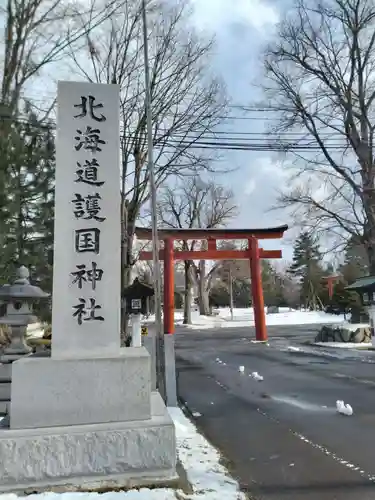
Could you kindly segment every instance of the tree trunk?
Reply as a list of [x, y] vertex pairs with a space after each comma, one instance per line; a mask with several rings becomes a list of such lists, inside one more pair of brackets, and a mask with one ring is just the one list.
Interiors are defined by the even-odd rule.
[[210, 312], [209, 307], [209, 296], [206, 284], [205, 260], [201, 260], [199, 263], [199, 270], [198, 291], [198, 295], [199, 307], [200, 315], [204, 315], [208, 316]]
[[191, 294], [192, 286], [190, 274], [190, 269], [191, 265], [189, 261], [185, 261], [184, 264], [185, 283], [184, 298], [184, 311], [183, 324], [192, 324], [191, 311]]
[[[127, 220], [126, 222], [124, 218], [122, 226], [122, 238], [121, 261], [121, 295], [125, 288], [131, 284], [133, 263], [132, 260], [132, 255], [134, 236], [134, 222]], [[125, 346], [127, 339], [129, 336], [128, 328], [129, 320], [129, 315], [127, 314], [125, 304], [121, 306], [121, 346]]]
[[365, 246], [368, 258], [369, 266], [369, 274], [373, 276], [374, 274], [375, 276], [375, 231], [373, 231], [375, 230], [369, 231], [365, 242]]
[[367, 220], [364, 226], [363, 241], [366, 252], [368, 257], [369, 269], [369, 275], [375, 275], [375, 216], [374, 211], [375, 201], [373, 198], [373, 184], [374, 180], [371, 175], [371, 177], [364, 187], [363, 189], [365, 194], [364, 198], [364, 202], [366, 215]]

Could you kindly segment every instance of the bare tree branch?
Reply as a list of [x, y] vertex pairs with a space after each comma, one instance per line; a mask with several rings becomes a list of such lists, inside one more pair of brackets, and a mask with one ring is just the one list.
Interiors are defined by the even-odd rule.
[[[2, 64], [1, 95], [2, 112], [7, 111], [11, 115], [17, 112], [22, 94], [27, 84], [43, 77], [43, 71], [50, 64], [61, 60], [66, 54], [68, 49], [79, 50], [82, 39], [88, 36], [91, 30], [97, 29], [106, 19], [114, 14], [120, 5], [119, 0], [110, 0], [98, 8], [94, 0], [79, 5], [58, 0], [6, 0], [6, 8], [1, 12], [5, 22], [4, 55]], [[89, 17], [90, 22], [82, 21], [84, 16]]]
[[[223, 85], [219, 80], [208, 77], [207, 64], [212, 45], [211, 41], [201, 42], [194, 33], [186, 30], [189, 20], [188, 2], [183, 0], [172, 7], [167, 2], [152, 0], [148, 4], [151, 86], [154, 136], [156, 181], [159, 186], [171, 175], [180, 176], [190, 172], [212, 169], [212, 158], [203, 153], [193, 153], [189, 146], [194, 144], [207, 130], [213, 129], [225, 112], [226, 100]], [[96, 35], [90, 34], [91, 53], [89, 66], [82, 56], [72, 53], [72, 57], [77, 64], [78, 70], [89, 80], [104, 83], [118, 83], [121, 87], [122, 101], [121, 108], [122, 120], [123, 194], [129, 201], [130, 210], [137, 216], [140, 208], [149, 198], [148, 185], [148, 172], [144, 165], [147, 158], [146, 121], [144, 102], [144, 87], [142, 29], [140, 3], [124, 0], [122, 10], [109, 20], [105, 29]]]
[[[171, 3], [166, 0], [150, 0], [148, 4], [149, 44], [153, 134], [154, 142], [154, 166], [157, 188], [170, 177], [181, 177], [201, 171], [213, 171], [212, 156], [207, 156], [207, 152], [189, 148], [208, 130], [212, 130], [226, 112], [226, 99], [223, 84], [217, 79], [212, 77], [207, 68], [213, 42], [199, 39], [190, 27], [190, 12], [187, 0]], [[91, 30], [88, 42], [90, 49], [88, 55], [72, 51], [71, 56], [76, 71], [89, 81], [119, 84], [121, 89], [121, 109], [122, 131], [121, 136], [122, 158], [122, 187], [124, 223], [123, 245], [127, 247], [123, 259], [124, 267], [132, 265], [129, 259], [136, 221], [144, 204], [149, 200], [149, 173], [147, 167], [147, 133], [145, 103], [144, 63], [141, 9], [141, 2], [123, 0], [121, 9], [98, 30]]]
[[[234, 194], [213, 181], [204, 182], [197, 176], [178, 183], [172, 187], [167, 186], [161, 190], [158, 209], [158, 217], [161, 226], [177, 228], [206, 228], [225, 227], [228, 223], [237, 213], [237, 207], [234, 201]], [[207, 274], [204, 261], [200, 261], [198, 265], [192, 260], [185, 264], [185, 272], [190, 272], [189, 279], [193, 276], [198, 285], [200, 308], [201, 314], [208, 314], [208, 294], [217, 268], [220, 263], [215, 263]], [[193, 241], [182, 241], [182, 248], [186, 250], [195, 250], [202, 242]], [[191, 279], [186, 281], [187, 287], [192, 287]], [[185, 295], [189, 295], [188, 289]]]
[[[375, 65], [375, 4], [368, 0], [322, 0], [314, 4], [306, 0], [295, 0], [295, 9], [290, 9], [280, 28], [278, 41], [271, 44], [267, 51], [265, 65], [268, 83], [265, 89], [273, 110], [280, 110], [280, 134], [299, 129], [304, 133], [303, 141], [319, 151], [318, 155], [311, 153], [297, 157], [296, 166], [300, 173], [298, 182], [288, 183], [293, 188], [280, 196], [280, 205], [299, 207], [301, 213], [321, 229], [330, 230], [335, 229], [342, 239], [352, 235], [359, 235], [366, 246], [373, 270], [375, 270], [375, 193], [374, 189], [375, 171], [374, 167], [375, 93], [374, 69]], [[316, 185], [323, 182], [327, 195], [319, 199], [311, 188], [310, 180]]]

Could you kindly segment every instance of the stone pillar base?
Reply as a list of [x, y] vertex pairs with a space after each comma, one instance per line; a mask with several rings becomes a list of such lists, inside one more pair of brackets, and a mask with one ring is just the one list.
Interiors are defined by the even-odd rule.
[[100, 356], [89, 358], [59, 359], [53, 358], [25, 357], [13, 363], [12, 372], [10, 419], [10, 429], [20, 429], [62, 426], [120, 422], [149, 419], [151, 414], [150, 398], [151, 392], [151, 359], [144, 347], [121, 349], [116, 357]]
[[17, 491], [41, 491], [45, 488], [59, 487], [66, 490], [95, 489], [116, 487], [133, 487], [163, 481], [176, 480], [176, 449], [174, 425], [158, 393], [153, 393], [151, 399], [152, 416], [148, 420], [43, 428], [15, 430], [5, 429], [0, 430], [0, 492]]

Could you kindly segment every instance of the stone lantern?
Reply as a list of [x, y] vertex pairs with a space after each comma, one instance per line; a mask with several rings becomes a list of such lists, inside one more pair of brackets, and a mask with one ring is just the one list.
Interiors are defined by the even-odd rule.
[[6, 325], [11, 328], [11, 342], [9, 346], [4, 349], [3, 355], [1, 360], [11, 362], [25, 355], [30, 353], [32, 349], [26, 344], [25, 338], [28, 324], [36, 322], [37, 318], [32, 314], [32, 306], [35, 301], [48, 298], [50, 295], [42, 291], [39, 287], [31, 285], [29, 281], [29, 272], [26, 267], [22, 266], [17, 270], [17, 278], [12, 285], [4, 285], [0, 287], [0, 300], [6, 307], [5, 314], [0, 319], [0, 324]]

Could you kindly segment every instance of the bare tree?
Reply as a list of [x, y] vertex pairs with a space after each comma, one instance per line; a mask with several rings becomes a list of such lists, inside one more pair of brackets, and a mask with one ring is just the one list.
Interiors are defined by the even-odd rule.
[[[212, 181], [205, 183], [198, 176], [185, 179], [172, 187], [167, 186], [162, 189], [159, 201], [158, 214], [160, 225], [165, 227], [185, 229], [200, 228], [216, 228], [225, 226], [235, 215], [237, 210], [232, 191], [228, 190]], [[200, 314], [209, 314], [208, 295], [217, 265], [213, 266], [207, 274], [206, 270], [205, 261], [199, 261], [198, 266], [193, 260], [184, 262], [185, 282], [184, 323], [190, 323], [191, 290], [194, 280], [197, 284]], [[196, 250], [202, 248], [202, 241], [184, 241], [180, 243], [180, 248], [186, 250]]]
[[267, 52], [265, 65], [268, 81], [266, 90], [273, 110], [279, 110], [281, 119], [277, 128], [282, 145], [287, 153], [292, 152], [295, 158], [293, 179], [288, 185], [293, 187], [281, 194], [280, 205], [296, 208], [305, 226], [309, 224], [339, 238], [357, 237], [362, 242], [366, 249], [370, 263], [370, 272], [375, 274], [375, 167], [374, 163], [375, 95], [374, 69], [375, 65], [375, 3], [371, 0], [322, 0], [314, 2], [307, 0], [296, 0], [294, 9], [290, 9], [279, 30], [278, 41], [272, 43]]
[[[155, 158], [155, 174], [158, 187], [170, 176], [186, 176], [198, 170], [210, 170], [212, 166], [206, 153], [192, 147], [202, 134], [216, 125], [225, 113], [226, 100], [222, 84], [210, 75], [208, 69], [209, 56], [212, 43], [199, 40], [193, 31], [188, 30], [190, 12], [187, 1], [182, 0], [176, 6], [161, 0], [151, 0], [148, 5], [151, 88]], [[143, 49], [141, 14], [141, 4], [132, 0], [124, 0], [121, 11], [111, 18], [104, 29], [90, 34], [90, 44], [89, 65], [82, 54], [71, 54], [79, 71], [89, 81], [119, 84], [121, 88], [122, 148], [123, 246], [124, 285], [128, 284], [130, 268], [134, 263], [132, 256], [134, 229], [142, 207], [149, 200], [150, 194], [148, 187], [149, 175], [146, 163], [147, 153]]]
[[[233, 292], [233, 282], [240, 281], [249, 280], [250, 276], [249, 259], [244, 260], [225, 260], [219, 261], [213, 270], [212, 279], [215, 283], [219, 282], [221, 286], [228, 291], [229, 295], [230, 310], [232, 319], [233, 319], [233, 309], [234, 305]], [[235, 250], [239, 248], [235, 241], [230, 240], [221, 242], [220, 249], [225, 250]]]
[[[10, 118], [19, 112], [19, 105], [22, 98], [31, 103], [31, 85], [48, 77], [44, 70], [53, 63], [61, 62], [68, 50], [77, 50], [87, 43], [86, 39], [92, 29], [98, 29], [106, 19], [114, 14], [119, 6], [119, 0], [111, 0], [98, 7], [96, 0], [87, 0], [81, 4], [56, 0], [6, 0], [0, 10], [0, 16], [3, 20], [5, 25], [3, 43], [4, 56], [2, 62], [0, 100], [0, 108], [1, 118]], [[34, 104], [37, 112], [39, 107], [35, 101]], [[49, 103], [48, 110], [52, 107], [54, 103]], [[45, 106], [39, 103], [44, 111], [46, 111]]]

